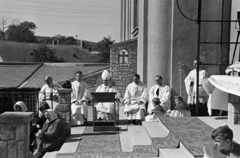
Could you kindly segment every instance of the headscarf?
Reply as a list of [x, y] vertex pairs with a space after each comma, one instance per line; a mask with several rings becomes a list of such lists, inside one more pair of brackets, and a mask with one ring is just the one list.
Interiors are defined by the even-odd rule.
[[43, 110], [43, 109], [47, 110], [45, 109], [50, 109], [50, 107], [48, 103], [46, 102], [42, 102], [41, 101], [40, 106], [39, 108], [41, 112], [45, 112], [41, 110]]
[[102, 77], [102, 80], [109, 80], [111, 76], [109, 72], [106, 70], [104, 70], [101, 77]]
[[45, 112], [47, 111], [50, 116], [50, 120], [47, 120], [47, 122], [53, 121], [54, 120], [58, 118], [58, 116], [55, 111], [54, 111], [51, 109], [47, 109]]
[[16, 105], [20, 106], [22, 110], [22, 112], [24, 112], [28, 111], [28, 109], [25, 104], [25, 103], [21, 101], [17, 101], [14, 105], [14, 109], [16, 112]]

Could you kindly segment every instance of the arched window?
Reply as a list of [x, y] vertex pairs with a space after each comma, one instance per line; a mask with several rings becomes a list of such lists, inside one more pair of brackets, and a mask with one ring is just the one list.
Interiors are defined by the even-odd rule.
[[125, 50], [121, 50], [119, 53], [119, 63], [126, 64], [128, 63], [128, 52]]

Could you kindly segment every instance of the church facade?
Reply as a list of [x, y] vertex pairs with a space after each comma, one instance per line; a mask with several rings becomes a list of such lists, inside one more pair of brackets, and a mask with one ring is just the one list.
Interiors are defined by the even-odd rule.
[[[133, 73], [137, 73], [141, 76], [141, 80], [150, 88], [155, 82], [155, 76], [160, 74], [163, 78], [163, 82], [171, 87], [172, 91], [172, 96], [181, 95], [186, 100], [187, 96], [184, 83], [184, 79], [193, 68], [192, 63], [197, 57], [199, 47], [199, 58], [203, 63], [202, 67], [207, 71], [209, 76], [213, 74], [224, 74], [225, 69], [230, 63], [235, 45], [227, 43], [236, 41], [238, 28], [235, 28], [236, 22], [232, 21], [237, 19], [237, 12], [240, 11], [240, 2], [237, 0], [204, 0], [206, 1], [195, 0], [121, 0], [121, 28], [120, 32], [121, 42], [114, 45], [114, 49], [111, 49], [111, 55], [114, 54], [116, 58], [120, 58], [122, 50], [120, 49], [121, 43], [131, 43], [134, 38], [137, 42], [135, 51], [136, 50], [137, 57], [136, 68]], [[117, 77], [116, 69], [111, 68], [114, 78]], [[238, 59], [239, 48], [237, 46], [237, 52], [235, 58]], [[199, 15], [199, 2], [201, 2], [201, 10]], [[201, 14], [201, 22], [196, 21]], [[130, 83], [132, 81], [130, 77], [126, 82]], [[118, 44], [119, 49], [116, 48]]]

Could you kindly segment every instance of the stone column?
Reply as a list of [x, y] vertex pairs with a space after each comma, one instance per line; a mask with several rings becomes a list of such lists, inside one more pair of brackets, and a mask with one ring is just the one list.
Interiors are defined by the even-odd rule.
[[71, 94], [72, 90], [70, 89], [65, 89], [63, 88], [58, 90], [59, 96], [59, 111], [58, 113], [62, 119], [66, 121], [66, 133], [67, 135], [65, 136], [70, 136], [71, 134]]
[[139, 0], [139, 21], [138, 26], [139, 28], [137, 50], [137, 72], [141, 77], [141, 81], [146, 84], [147, 84], [147, 61], [148, 49], [147, 45], [148, 39], [147, 37], [148, 33], [147, 25], [148, 21], [148, 1], [144, 0]]
[[126, 28], [125, 30], [126, 16], [126, 0], [121, 0], [121, 22], [120, 26], [121, 24], [120, 31], [120, 41], [124, 41], [125, 39], [125, 32]]
[[0, 115], [0, 157], [5, 158], [29, 158], [30, 140], [30, 122], [33, 118], [34, 116], [32, 112], [6, 112]]
[[228, 111], [228, 121], [232, 123], [233, 124], [240, 124], [240, 103], [239, 96], [234, 95], [230, 94], [229, 95]]
[[171, 41], [171, 33], [172, 11], [172, 1], [170, 0], [149, 0], [148, 3], [148, 36], [147, 41], [148, 45], [147, 54], [148, 52], [147, 67], [147, 78], [148, 76], [147, 86], [150, 87], [154, 84], [155, 84], [155, 76], [160, 74], [163, 78], [165, 84], [169, 84], [170, 76], [170, 63]]

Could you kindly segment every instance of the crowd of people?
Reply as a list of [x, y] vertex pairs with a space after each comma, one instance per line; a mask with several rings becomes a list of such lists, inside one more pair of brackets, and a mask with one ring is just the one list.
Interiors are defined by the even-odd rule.
[[[202, 81], [206, 75], [206, 71], [200, 68], [199, 71], [199, 84], [196, 83], [196, 72], [197, 60], [195, 60], [193, 64], [194, 68], [185, 79], [186, 91], [189, 97], [186, 104], [181, 96], [174, 96], [175, 106], [172, 110], [170, 104], [171, 91], [169, 86], [163, 83], [163, 79], [161, 75], [156, 75], [155, 80], [156, 84], [151, 87], [149, 91], [144, 83], [140, 81], [140, 75], [136, 74], [133, 75], [133, 81], [127, 87], [122, 101], [120, 103], [120, 94], [115, 86], [115, 82], [110, 73], [105, 69], [101, 75], [101, 79], [97, 81], [97, 88], [95, 92], [101, 93], [104, 92], [115, 92], [115, 101], [118, 105], [123, 103], [124, 107], [124, 114], [126, 114], [128, 119], [128, 124], [141, 125], [143, 121], [156, 121], [165, 117], [188, 117], [195, 116], [196, 100], [199, 99], [199, 104], [205, 104], [207, 101], [207, 96], [202, 87]], [[39, 93], [39, 114], [37, 122], [31, 129], [30, 142], [31, 140], [31, 148], [34, 157], [41, 157], [45, 152], [53, 150], [59, 147], [64, 141], [64, 127], [61, 119], [58, 114], [59, 110], [58, 97], [57, 89], [62, 88], [72, 88], [71, 99], [71, 125], [86, 125], [88, 117], [88, 106], [92, 98], [87, 83], [82, 80], [83, 73], [80, 71], [75, 72], [75, 80], [72, 82], [68, 81], [62, 86], [55, 82], [53, 80], [51, 76], [46, 76], [44, 80], [45, 82]], [[223, 127], [214, 131], [212, 137], [215, 142], [218, 142], [219, 147], [219, 151], [221, 151], [221, 141], [225, 141], [228, 146], [227, 150], [236, 152], [235, 148], [239, 149], [239, 145], [235, 145], [232, 139], [233, 136], [230, 129], [226, 127]], [[96, 119], [104, 121], [113, 120], [116, 116], [116, 108], [112, 102], [105, 102], [103, 103], [95, 103]], [[211, 145], [204, 146], [205, 158], [212, 158], [212, 154], [220, 154], [215, 151], [216, 147]], [[14, 106], [14, 110], [18, 112], [25, 112], [29, 110], [23, 101], [18, 101]], [[197, 85], [199, 86], [199, 98], [196, 97], [196, 93]], [[227, 131], [227, 134], [223, 133]]]

